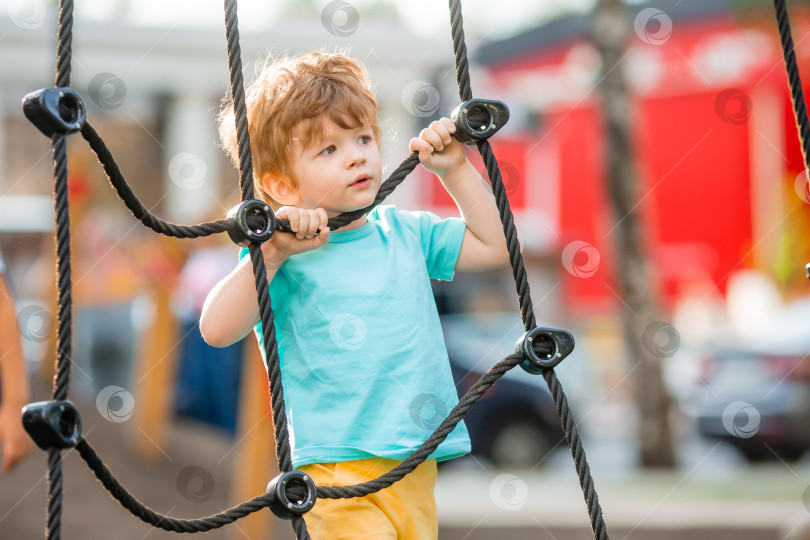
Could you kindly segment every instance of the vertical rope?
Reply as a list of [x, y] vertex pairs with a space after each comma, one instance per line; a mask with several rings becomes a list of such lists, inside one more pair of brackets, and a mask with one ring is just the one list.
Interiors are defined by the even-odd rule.
[[61, 467], [61, 454], [59, 450], [55, 449], [50, 449], [47, 454], [48, 466], [48, 476], [49, 494], [47, 504], [46, 529], [46, 538], [49, 540], [59, 540], [61, 532], [62, 474]]
[[237, 0], [225, 0], [226, 35], [232, 99], [234, 107], [239, 157], [240, 183], [242, 194], [242, 200], [253, 199], [253, 179], [252, 158], [250, 145], [246, 105], [239, 36], [237, 10]]
[[52, 142], [54, 158], [54, 198], [56, 222], [57, 277], [58, 332], [57, 347], [57, 362], [53, 386], [52, 399], [57, 400], [63, 400], [67, 398], [70, 376], [71, 344], [71, 276], [69, 217], [67, 160], [66, 149], [66, 138], [62, 135], [53, 135]]
[[72, 37], [73, 15], [73, 0], [60, 0], [60, 7], [58, 24], [57, 43], [57, 59], [56, 66], [55, 87], [66, 87], [70, 86], [70, 81], [72, 57]]
[[449, 0], [449, 5], [451, 13], [451, 30], [454, 47], [454, 54], [456, 66], [458, 90], [462, 102], [472, 99], [472, 95], [466, 44], [463, 26], [463, 19], [461, 11], [460, 0]]
[[[70, 376], [71, 340], [71, 282], [70, 249], [67, 171], [68, 166], [65, 136], [56, 135], [51, 138], [54, 158], [54, 199], [56, 218], [56, 241], [58, 282], [57, 287], [58, 323], [57, 362], [52, 395], [53, 400], [66, 400]], [[70, 83], [72, 49], [73, 0], [60, 0], [60, 6], [57, 39], [57, 59], [54, 83], [56, 87], [68, 87]], [[48, 499], [46, 521], [46, 535], [49, 540], [59, 540], [61, 532], [62, 492], [62, 476], [60, 451], [52, 448], [48, 453]]]
[[803, 90], [795, 53], [788, 13], [785, 0], [774, 0], [778, 28], [793, 106], [795, 118], [797, 125], [804, 163], [805, 171], [810, 170], [810, 164], [808, 160], [810, 155], [810, 124]]
[[[265, 264], [261, 248], [258, 244], [251, 243], [249, 250], [252, 264], [262, 325], [273, 414], [277, 456], [279, 461], [279, 468], [283, 473], [292, 469], [291, 452], [281, 377], [279, 356]], [[232, 96], [236, 126], [239, 156], [240, 182], [243, 201], [253, 197], [253, 172], [246, 104], [239, 38], [236, 0], [225, 0], [226, 34]], [[310, 538], [303, 518], [298, 517], [291, 520], [298, 540], [306, 540]]]

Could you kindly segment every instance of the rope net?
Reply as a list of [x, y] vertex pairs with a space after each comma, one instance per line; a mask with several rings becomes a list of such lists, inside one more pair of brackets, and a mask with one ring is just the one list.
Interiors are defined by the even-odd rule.
[[[56, 213], [58, 330], [57, 357], [52, 397], [54, 401], [66, 400], [69, 383], [71, 350], [71, 288], [67, 178], [66, 133], [51, 136], [54, 164], [54, 196]], [[429, 438], [398, 466], [376, 479], [351, 486], [316, 486], [317, 497], [332, 499], [362, 497], [388, 487], [410, 473], [436, 449], [488, 389], [508, 371], [526, 360], [522, 353], [514, 353], [497, 362], [469, 390]], [[155, 527], [174, 532], [203, 532], [218, 528], [276, 503], [273, 493], [264, 494], [217, 514], [197, 519], [177, 519], [154, 512], [136, 499], [119, 483], [86, 439], [79, 438], [76, 450], [110, 494], [135, 516]], [[259, 243], [251, 242], [249, 246], [264, 337], [279, 470], [283, 472], [291, 471], [291, 452], [279, 363], [278, 348], [264, 260]], [[111, 153], [97, 132], [86, 122], [79, 131], [98, 158], [113, 188], [136, 219], [155, 232], [177, 238], [195, 238], [235, 230], [234, 220], [228, 219], [188, 226], [168, 222], [151, 213], [139, 200], [127, 183]], [[225, 0], [225, 25], [231, 90], [234, 107], [239, 155], [240, 188], [243, 202], [253, 198], [253, 175], [239, 37], [236, 0]], [[505, 234], [525, 331], [533, 330], [536, 323], [525, 269], [514, 220], [496, 158], [488, 141], [482, 140], [476, 143], [485, 163]], [[579, 433], [562, 387], [552, 368], [542, 371], [553, 398], [575, 463], [595, 538], [607, 539], [608, 535]], [[49, 540], [59, 540], [62, 506], [61, 450], [53, 448], [48, 450], [48, 487], [46, 535]], [[73, 0], [60, 0], [55, 87], [65, 88], [70, 86], [73, 9]], [[449, 6], [459, 94], [462, 101], [472, 99], [472, 93], [460, 0], [449, 0]], [[373, 204], [365, 208], [329, 219], [330, 230], [339, 229], [365, 214], [389, 195], [419, 163], [417, 152], [412, 152], [383, 183]], [[291, 523], [299, 540], [310, 538], [302, 515], [293, 514]], [[302, 497], [303, 487], [291, 484], [285, 489], [290, 501]], [[534, 351], [542, 355], [552, 355], [552, 344], [535, 344]], [[289, 222], [279, 219], [275, 230], [290, 232]]]

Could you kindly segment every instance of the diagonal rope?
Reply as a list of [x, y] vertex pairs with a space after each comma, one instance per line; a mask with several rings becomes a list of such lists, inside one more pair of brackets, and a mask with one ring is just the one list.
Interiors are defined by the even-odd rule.
[[[528, 332], [536, 326], [527, 278], [513, 217], [498, 165], [488, 140], [484, 140], [476, 143], [485, 163], [503, 226], [519, 300], [519, 305], [525, 328]], [[594, 537], [600, 540], [606, 540], [608, 536], [602, 513], [578, 429], [571, 413], [564, 390], [553, 369], [546, 369], [543, 374], [555, 403], [561, 422], [576, 468], [587, 507]], [[463, 22], [460, 0], [449, 0], [450, 13], [459, 95], [462, 102], [472, 98], [466, 45], [464, 41]]]

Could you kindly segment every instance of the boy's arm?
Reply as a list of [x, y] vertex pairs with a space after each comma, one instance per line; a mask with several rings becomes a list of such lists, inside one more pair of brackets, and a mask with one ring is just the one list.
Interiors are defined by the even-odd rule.
[[[250, 257], [244, 257], [233, 271], [215, 285], [207, 297], [203, 307], [200, 319], [200, 331], [205, 341], [210, 345], [216, 347], [226, 347], [244, 338], [255, 325], [259, 317], [255, 284]], [[268, 283], [272, 280], [280, 265], [272, 266], [265, 260]]]
[[426, 169], [438, 175], [445, 188], [454, 200], [467, 226], [458, 260], [455, 269], [459, 271], [480, 271], [502, 267], [509, 263], [509, 256], [498, 210], [491, 189], [466, 157], [462, 143], [450, 135], [455, 132], [455, 125], [448, 117], [432, 123], [410, 142], [410, 151], [418, 151], [420, 161]]
[[[200, 320], [200, 331], [207, 344], [217, 347], [226, 347], [244, 338], [259, 320], [255, 281], [250, 257], [244, 257], [235, 269], [218, 283], [208, 295], [204, 304]], [[291, 255], [314, 249], [327, 243], [329, 238], [328, 219], [324, 209], [309, 210], [292, 207], [282, 207], [276, 213], [277, 217], [288, 219], [295, 234], [276, 232], [270, 240], [261, 246], [267, 272], [267, 282], [271, 282], [276, 273], [286, 259]]]
[[0, 274], [0, 379], [2, 386], [2, 397], [0, 397], [0, 441], [3, 455], [2, 468], [3, 472], [7, 472], [23, 458], [32, 449], [32, 442], [22, 426], [21, 408], [29, 402], [30, 396], [21, 339], [17, 329], [16, 315], [11, 294], [4, 277]]

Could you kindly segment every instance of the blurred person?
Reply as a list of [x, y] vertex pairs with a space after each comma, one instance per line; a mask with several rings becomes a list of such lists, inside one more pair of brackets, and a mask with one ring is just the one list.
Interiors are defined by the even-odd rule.
[[14, 298], [12, 289], [1, 253], [0, 254], [0, 447], [2, 451], [2, 471], [7, 472], [17, 465], [28, 454], [32, 447], [32, 441], [23, 428], [21, 417], [21, 408], [29, 402], [30, 394], [21, 337], [18, 331]]
[[178, 284], [173, 300], [173, 306], [179, 320], [181, 340], [176, 384], [175, 407], [177, 413], [182, 416], [198, 419], [221, 428], [233, 436], [236, 430], [239, 390], [242, 368], [243, 342], [238, 342], [224, 348], [216, 348], [207, 344], [201, 335], [199, 322], [206, 296], [213, 287], [233, 269], [233, 260], [236, 254], [232, 243], [222, 244], [219, 235], [197, 239], [194, 247], [201, 247], [190, 253], [179, 275]]
[[106, 387], [115, 385], [130, 390], [137, 331], [133, 317], [133, 304], [145, 285], [142, 266], [136, 253], [137, 243], [130, 238], [122, 242], [123, 237], [137, 232], [126, 216], [104, 211], [99, 208], [94, 186], [83, 172], [83, 160], [76, 156], [72, 161], [69, 183], [69, 193], [71, 209], [71, 247], [73, 255], [72, 296], [74, 304], [74, 334], [72, 387], [78, 398], [94, 403], [99, 392]]

